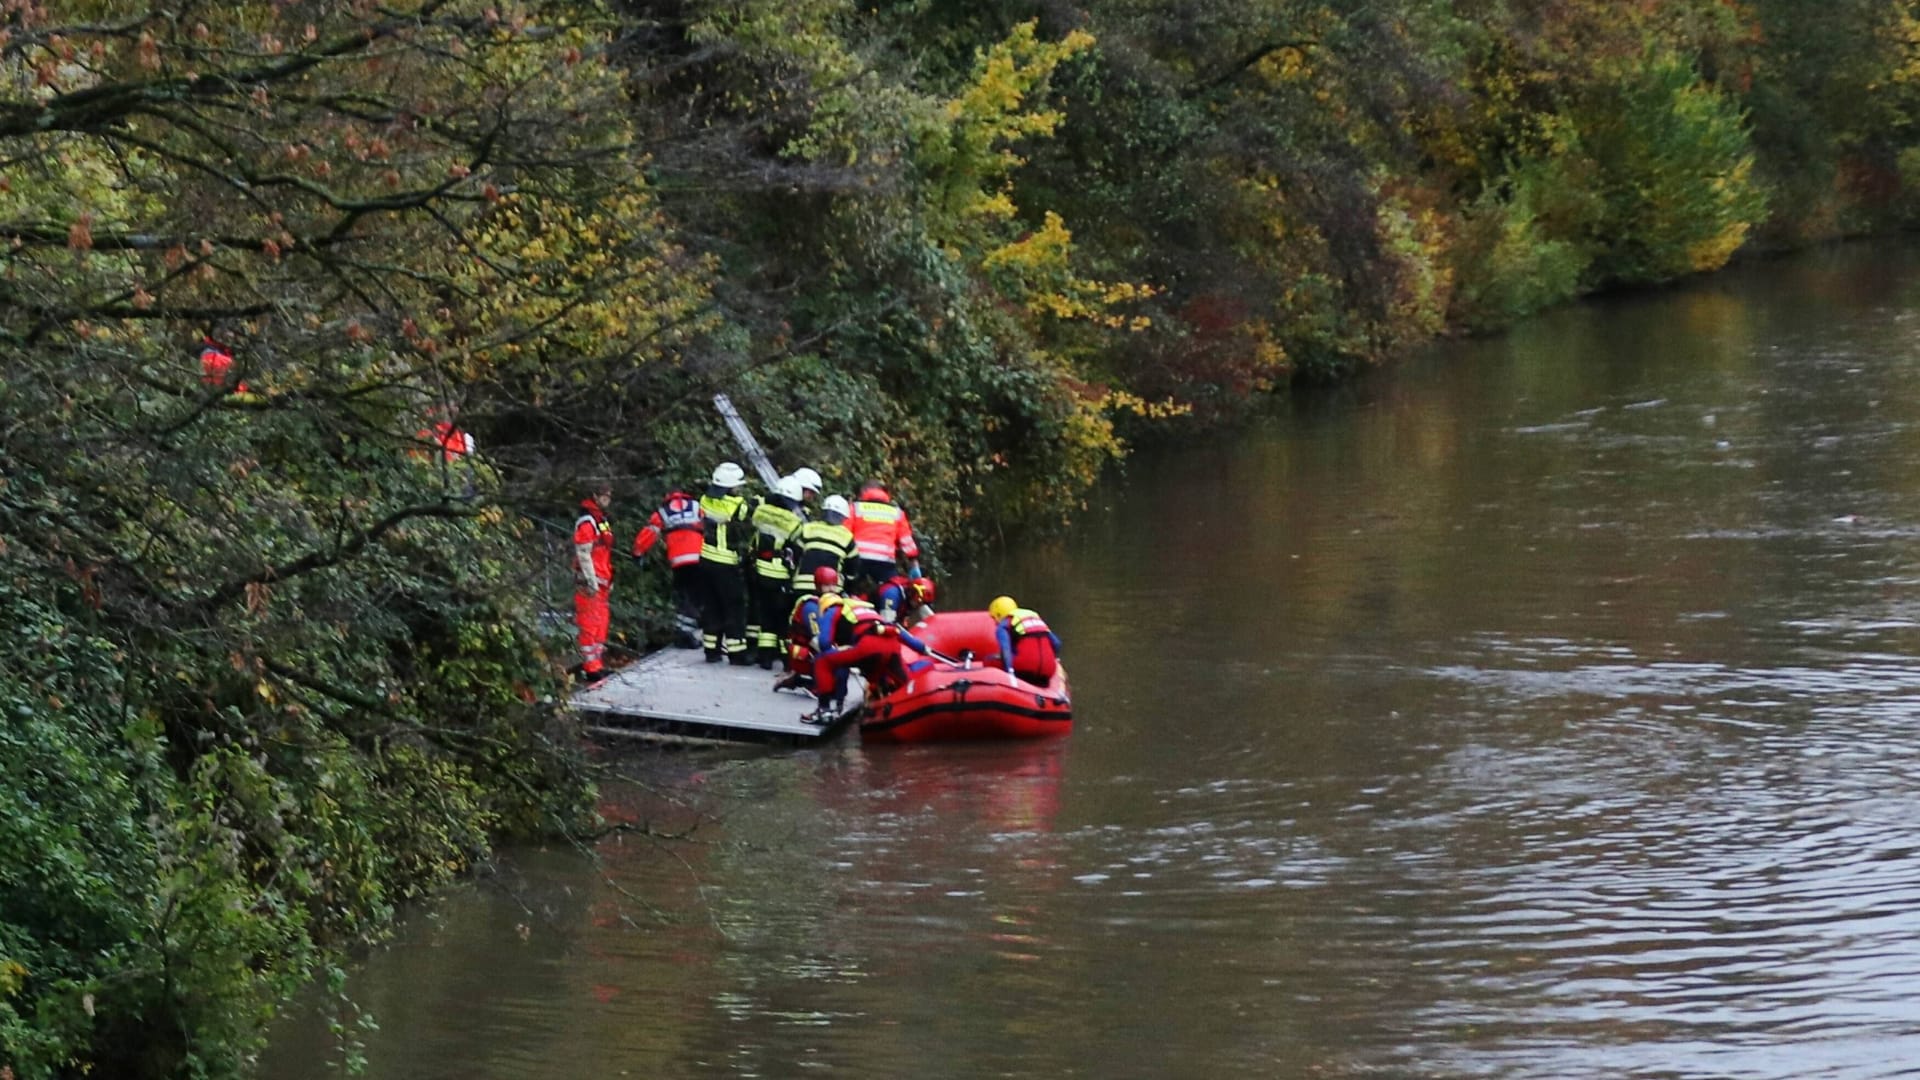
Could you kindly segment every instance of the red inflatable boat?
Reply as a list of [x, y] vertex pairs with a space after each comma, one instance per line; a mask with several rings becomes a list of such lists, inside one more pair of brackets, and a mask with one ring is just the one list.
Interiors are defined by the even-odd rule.
[[938, 613], [911, 630], [935, 652], [957, 659], [971, 653], [973, 659], [953, 665], [936, 658], [912, 664], [918, 668], [904, 687], [866, 703], [859, 722], [863, 741], [908, 742], [1002, 738], [1033, 738], [1063, 734], [1071, 730], [1072, 706], [1065, 667], [1060, 667], [1045, 688], [1017, 678], [990, 661], [999, 655], [993, 620], [985, 611]]

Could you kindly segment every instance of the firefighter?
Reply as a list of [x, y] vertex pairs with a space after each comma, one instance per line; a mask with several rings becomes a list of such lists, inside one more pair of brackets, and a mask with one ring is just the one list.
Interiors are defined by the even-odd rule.
[[748, 579], [749, 612], [746, 630], [749, 654], [764, 668], [771, 669], [781, 654], [781, 627], [790, 610], [793, 564], [789, 561], [788, 542], [805, 521], [801, 508], [802, 483], [792, 475], [778, 480], [771, 496], [756, 502], [749, 517], [754, 529], [753, 564]]
[[868, 480], [851, 506], [848, 523], [855, 542], [854, 576], [865, 579], [870, 588], [891, 579], [898, 571], [897, 557], [909, 559], [909, 577], [921, 577], [918, 562], [919, 549], [905, 513], [893, 504], [886, 486], [878, 480]]
[[818, 654], [813, 667], [814, 692], [819, 702], [815, 711], [802, 717], [804, 723], [826, 725], [839, 717], [845, 694], [845, 670], [859, 670], [876, 697], [906, 683], [908, 675], [901, 651], [908, 646], [926, 655], [931, 650], [904, 628], [882, 621], [873, 605], [856, 597], [843, 597], [837, 603], [823, 601], [820, 612], [821, 630], [817, 640]]
[[820, 628], [820, 617], [823, 606], [837, 603], [840, 595], [838, 573], [832, 566], [821, 566], [812, 576], [819, 593], [810, 591], [799, 594], [790, 614], [788, 628], [787, 670], [775, 683], [774, 690], [811, 687], [813, 664]]
[[669, 493], [634, 539], [631, 555], [636, 564], [664, 537], [664, 555], [670, 570], [676, 614], [676, 646], [694, 648], [701, 646], [700, 606], [700, 564], [704, 530], [699, 502], [678, 488]]
[[874, 589], [871, 599], [884, 621], [897, 622], [910, 626], [920, 623], [932, 614], [931, 604], [935, 595], [934, 583], [926, 577], [909, 577], [903, 574], [897, 574]]
[[708, 490], [699, 501], [703, 531], [699, 568], [702, 641], [708, 663], [726, 660], [738, 664], [747, 664], [745, 580], [743, 576], [744, 555], [749, 549], [753, 531], [748, 519], [750, 504], [738, 491], [745, 482], [745, 473], [737, 463], [723, 462], [713, 470]]
[[1037, 613], [1021, 607], [1010, 597], [1004, 595], [993, 599], [988, 610], [996, 625], [1000, 665], [1024, 681], [1043, 687], [1049, 684], [1057, 670], [1061, 642]]
[[807, 466], [795, 470], [792, 475], [800, 484], [802, 491], [801, 499], [803, 507], [810, 515], [813, 504], [819, 500], [823, 489], [822, 480], [818, 472]]
[[810, 520], [803, 523], [789, 541], [789, 550], [795, 569], [793, 588], [796, 594], [811, 592], [815, 587], [814, 575], [819, 568], [832, 568], [838, 574], [844, 570], [852, 555], [854, 544], [852, 531], [844, 524], [850, 506], [844, 496], [834, 495], [826, 498], [822, 507], [823, 520]]
[[576, 589], [574, 598], [578, 641], [583, 656], [577, 678], [590, 686], [604, 679], [604, 652], [610, 618], [609, 599], [612, 577], [613, 531], [605, 515], [611, 499], [611, 484], [602, 483], [581, 504], [581, 512], [576, 521], [573, 536]]

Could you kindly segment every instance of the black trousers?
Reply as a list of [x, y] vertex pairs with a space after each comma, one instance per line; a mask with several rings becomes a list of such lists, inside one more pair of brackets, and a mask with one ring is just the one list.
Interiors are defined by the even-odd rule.
[[701, 563], [696, 562], [671, 568], [672, 591], [676, 612], [677, 645], [699, 645], [701, 635]]
[[[896, 562], [856, 557], [847, 564], [846, 574], [851, 579], [864, 579], [868, 588], [882, 584], [894, 576], [898, 571]], [[848, 581], [848, 592], [853, 591], [854, 586]]]
[[737, 564], [723, 564], [702, 559], [698, 566], [701, 592], [700, 603], [700, 618], [702, 630], [702, 643], [710, 657], [724, 653], [729, 657], [744, 660], [747, 644], [745, 639], [746, 611], [745, 585], [741, 566]]
[[747, 632], [750, 648], [762, 650], [769, 655], [778, 654], [789, 619], [792, 605], [790, 590], [786, 581], [767, 577], [753, 571], [748, 579], [749, 609]]

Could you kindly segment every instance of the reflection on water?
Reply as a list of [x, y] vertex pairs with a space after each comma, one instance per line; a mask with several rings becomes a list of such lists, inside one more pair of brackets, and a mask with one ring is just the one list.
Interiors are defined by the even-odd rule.
[[[609, 790], [608, 817], [669, 828], [700, 821], [691, 841], [664, 849], [625, 833], [602, 844], [600, 871], [572, 851], [517, 852], [504, 878], [453, 894], [415, 917], [354, 981], [382, 1028], [366, 1042], [373, 1077], [930, 1075], [1871, 1077], [1910, 1074], [1920, 1047], [1920, 567], [1920, 257], [1903, 250], [1855, 248], [1750, 269], [1683, 291], [1569, 308], [1496, 340], [1462, 344], [1225, 440], [1140, 456], [1069, 538], [1000, 559], [942, 590], [977, 602], [1008, 588], [1063, 633], [1082, 722], [1071, 739], [1042, 744], [669, 755], [630, 762], [644, 784]], [[280, 1031], [268, 1072], [318, 1077], [327, 1037], [304, 1017]]]

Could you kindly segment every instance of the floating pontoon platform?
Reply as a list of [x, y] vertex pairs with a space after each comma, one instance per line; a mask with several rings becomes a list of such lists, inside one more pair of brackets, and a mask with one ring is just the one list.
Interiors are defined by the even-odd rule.
[[827, 741], [858, 711], [864, 700], [864, 685], [856, 675], [851, 680], [841, 718], [828, 726], [803, 724], [799, 718], [816, 707], [811, 694], [772, 690], [777, 673], [757, 667], [705, 662], [701, 649], [669, 648], [652, 653], [616, 672], [599, 685], [573, 694], [572, 705], [586, 719], [586, 730], [596, 735], [650, 739], [657, 741], [768, 741], [809, 744]]

